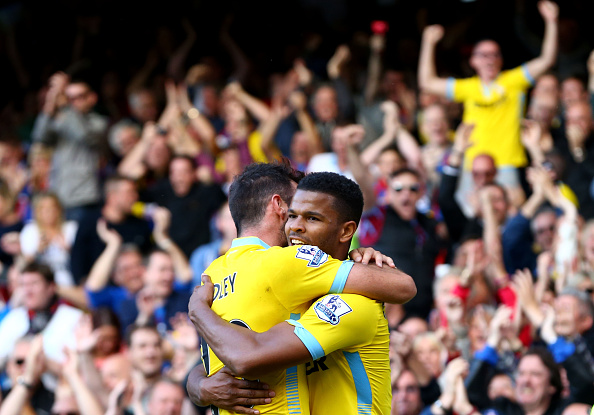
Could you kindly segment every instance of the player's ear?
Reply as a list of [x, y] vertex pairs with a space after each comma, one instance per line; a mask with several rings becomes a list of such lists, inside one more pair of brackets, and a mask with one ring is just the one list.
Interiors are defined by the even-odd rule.
[[270, 202], [271, 207], [274, 212], [278, 215], [283, 218], [286, 218], [288, 207], [287, 205], [281, 197], [280, 195], [276, 194], [274, 194], [271, 199]]
[[357, 229], [357, 223], [353, 221], [349, 221], [345, 223], [344, 223], [342, 227], [342, 231], [340, 237], [340, 242], [343, 243], [350, 241], [353, 237]]

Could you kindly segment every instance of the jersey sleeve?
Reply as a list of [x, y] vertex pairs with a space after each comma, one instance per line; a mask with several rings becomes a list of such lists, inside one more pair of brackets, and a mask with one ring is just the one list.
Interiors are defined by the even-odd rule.
[[295, 326], [294, 332], [305, 345], [314, 360], [340, 349], [346, 349], [371, 342], [376, 333], [378, 325], [378, 318], [383, 318], [381, 305], [375, 301], [358, 295], [350, 294], [328, 295], [316, 301], [299, 320], [286, 320], [290, 324]]
[[277, 299], [289, 309], [293, 309], [310, 302], [317, 298], [330, 293], [342, 293], [348, 276], [354, 263], [350, 261], [341, 261], [333, 258], [317, 247], [307, 245], [282, 248], [272, 248], [268, 249], [267, 259], [270, 264], [270, 285]]
[[535, 81], [528, 71], [526, 63], [513, 69], [502, 72], [497, 82], [503, 86], [511, 88], [520, 89], [526, 89], [533, 85]]
[[473, 87], [476, 81], [475, 78], [456, 79], [452, 77], [447, 79], [446, 88], [446, 97], [451, 100], [458, 102], [463, 102], [471, 96]]

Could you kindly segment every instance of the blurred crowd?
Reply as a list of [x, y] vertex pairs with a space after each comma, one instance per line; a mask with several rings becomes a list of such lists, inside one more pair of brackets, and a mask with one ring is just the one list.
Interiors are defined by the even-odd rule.
[[[200, 363], [199, 338], [187, 315], [188, 300], [204, 269], [230, 246], [237, 233], [225, 199], [232, 178], [250, 163], [287, 159], [302, 171], [333, 171], [354, 179], [363, 189], [365, 208], [355, 246], [370, 246], [393, 258], [398, 268], [413, 276], [419, 295], [405, 306], [385, 305], [391, 333], [392, 414], [583, 414], [594, 402], [594, 100], [594, 51], [558, 41], [568, 38], [573, 21], [560, 18], [556, 4], [545, 0], [536, 6], [545, 28], [533, 55], [524, 56], [525, 64], [505, 71], [499, 43], [488, 39], [469, 46], [465, 58], [477, 76], [464, 79], [441, 77], [441, 44], [458, 35], [440, 26], [426, 26], [419, 45], [418, 73], [386, 65], [387, 22], [376, 21], [365, 38], [338, 45], [324, 57], [317, 47], [321, 39], [312, 34], [304, 39], [303, 54], [280, 72], [261, 74], [232, 32], [232, 18], [222, 23], [218, 41], [229, 57], [225, 63], [210, 56], [191, 63], [188, 57], [198, 38], [190, 20], [181, 21], [185, 38], [176, 45], [164, 32], [139, 68], [125, 79], [106, 69], [99, 89], [88, 75], [96, 71], [81, 45], [99, 30], [94, 19], [81, 19], [72, 64], [45, 77], [43, 87], [28, 95], [22, 107], [8, 105], [1, 113], [0, 144], [0, 414], [206, 414], [188, 401], [183, 384], [190, 369]], [[10, 24], [3, 23], [10, 62], [18, 73], [21, 65]]]

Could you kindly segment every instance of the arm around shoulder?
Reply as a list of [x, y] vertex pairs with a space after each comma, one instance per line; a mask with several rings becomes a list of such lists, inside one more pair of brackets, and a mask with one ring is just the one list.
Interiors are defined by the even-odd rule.
[[380, 301], [396, 304], [403, 304], [414, 298], [417, 292], [416, 284], [411, 276], [397, 269], [386, 267], [379, 267], [374, 264], [365, 265], [359, 264], [354, 264], [348, 276], [343, 292], [362, 295]]

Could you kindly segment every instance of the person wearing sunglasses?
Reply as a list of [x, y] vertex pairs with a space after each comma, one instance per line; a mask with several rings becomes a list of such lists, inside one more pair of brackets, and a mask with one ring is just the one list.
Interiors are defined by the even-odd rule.
[[[387, 206], [383, 207], [376, 206], [374, 210], [365, 213], [362, 221], [366, 221], [371, 213], [379, 218], [380, 223], [375, 225], [379, 233], [379, 237], [372, 247], [391, 257], [402, 271], [412, 276], [417, 286], [417, 296], [409, 302], [404, 305], [404, 312], [427, 318], [433, 304], [432, 283], [434, 275], [434, 263], [439, 250], [440, 243], [436, 230], [437, 222], [429, 217], [417, 211], [417, 204], [424, 194], [425, 188], [418, 171], [406, 168], [392, 172], [388, 181]], [[390, 305], [386, 310], [390, 313]]]

